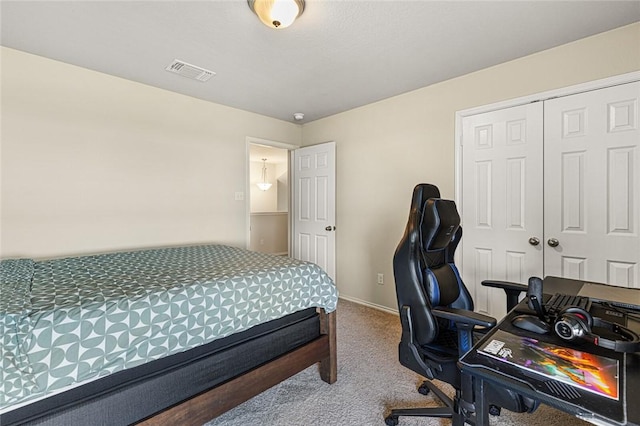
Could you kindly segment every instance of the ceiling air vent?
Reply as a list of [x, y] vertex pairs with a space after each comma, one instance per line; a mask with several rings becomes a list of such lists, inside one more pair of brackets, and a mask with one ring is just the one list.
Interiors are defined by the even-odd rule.
[[204, 69], [184, 62], [176, 59], [168, 66], [165, 69], [170, 72], [178, 74], [182, 76], [204, 82], [209, 80], [213, 76], [215, 75], [215, 72]]

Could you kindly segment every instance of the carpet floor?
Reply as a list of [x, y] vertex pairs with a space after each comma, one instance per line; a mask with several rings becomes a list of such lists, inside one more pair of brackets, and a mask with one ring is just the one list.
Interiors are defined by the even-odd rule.
[[[391, 408], [436, 406], [440, 405], [432, 395], [422, 396], [416, 390], [423, 381], [422, 377], [399, 365], [397, 351], [401, 328], [398, 316], [341, 299], [337, 309], [338, 371], [338, 381], [331, 386], [319, 378], [317, 366], [312, 366], [213, 420], [205, 426], [236, 426], [259, 425], [309, 426], [316, 425], [331, 426], [335, 425], [362, 426], [384, 425], [384, 417]], [[534, 414], [516, 414], [505, 410], [500, 417], [491, 417], [491, 425], [510, 426], [582, 426], [588, 423], [546, 406], [541, 406]], [[449, 425], [451, 420], [401, 417], [399, 426], [430, 426]], [[448, 384], [435, 382], [446, 393], [450, 395], [454, 392]]]

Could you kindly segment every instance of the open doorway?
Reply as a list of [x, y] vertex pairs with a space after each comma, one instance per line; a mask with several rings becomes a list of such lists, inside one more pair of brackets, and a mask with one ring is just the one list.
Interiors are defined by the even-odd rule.
[[280, 255], [289, 255], [289, 193], [289, 150], [256, 143], [249, 143], [249, 218], [250, 222], [249, 231], [249, 250]]

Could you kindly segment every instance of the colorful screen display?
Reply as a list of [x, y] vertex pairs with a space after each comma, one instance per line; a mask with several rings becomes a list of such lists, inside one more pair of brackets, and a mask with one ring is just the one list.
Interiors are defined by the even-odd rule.
[[604, 357], [548, 343], [532, 338], [512, 334], [499, 329], [486, 344], [480, 348], [480, 353], [562, 382], [615, 400], [619, 400], [619, 368], [617, 360]]

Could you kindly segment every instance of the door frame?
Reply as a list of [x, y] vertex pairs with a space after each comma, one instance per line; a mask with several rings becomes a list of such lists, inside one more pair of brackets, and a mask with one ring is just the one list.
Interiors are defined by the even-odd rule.
[[[640, 81], [640, 71], [636, 71], [587, 82], [516, 98], [458, 111], [455, 114], [454, 147], [455, 164], [454, 169], [454, 185], [455, 193], [454, 198], [459, 209], [464, 208], [462, 200], [462, 140], [463, 118], [474, 115], [517, 106], [534, 102], [543, 101], [554, 98], [567, 96], [633, 82]], [[456, 262], [463, 269], [461, 250], [457, 250], [456, 255]], [[464, 238], [460, 243], [464, 245]], [[460, 224], [464, 227], [464, 222]]]
[[[289, 180], [291, 180], [291, 152], [301, 146], [256, 137], [248, 136], [246, 138], [245, 183], [245, 248], [250, 248], [251, 229], [250, 231], [251, 217], [250, 178], [250, 149], [251, 145], [262, 145], [280, 149], [285, 149], [289, 151], [288, 156], [288, 166]], [[291, 216], [292, 194], [292, 186], [290, 183], [288, 186], [289, 191], [288, 196], [288, 247], [289, 253], [291, 253], [292, 223]]]

